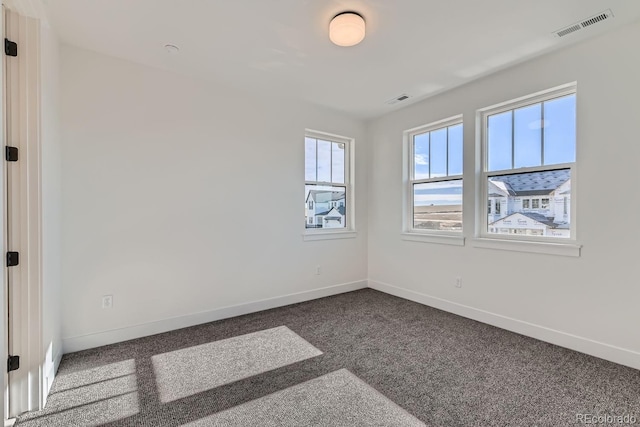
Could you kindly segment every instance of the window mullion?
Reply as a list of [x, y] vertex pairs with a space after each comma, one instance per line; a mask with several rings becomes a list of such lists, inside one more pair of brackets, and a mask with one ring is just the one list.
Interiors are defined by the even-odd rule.
[[515, 115], [513, 109], [511, 112], [511, 168], [514, 169], [515, 167]]
[[316, 166], [315, 175], [315, 179], [317, 182], [318, 178], [318, 141], [316, 137], [315, 140], [315, 162]]
[[545, 102], [541, 102], [541, 116], [540, 120], [541, 126], [541, 160], [540, 164], [544, 166], [544, 142], [545, 144], [544, 133], [545, 124], [544, 115], [544, 108]]
[[333, 146], [334, 142], [330, 141], [329, 140], [330, 144], [330, 181], [333, 182]]
[[428, 163], [429, 169], [428, 167], [429, 173], [429, 178], [431, 178], [431, 167], [432, 163], [431, 150], [431, 132], [429, 132], [428, 135], [428, 148], [429, 146], [428, 153]]
[[409, 152], [409, 180], [412, 181], [415, 179], [415, 135], [411, 135], [409, 145], [410, 143]]
[[446, 130], [446, 169], [445, 167], [446, 172], [446, 176], [450, 175], [449, 174], [449, 127], [447, 127]]

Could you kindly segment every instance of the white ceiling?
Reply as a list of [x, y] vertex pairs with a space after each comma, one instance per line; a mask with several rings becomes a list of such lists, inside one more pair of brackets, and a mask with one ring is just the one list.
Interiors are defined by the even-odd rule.
[[[295, 97], [340, 110], [360, 118], [371, 118], [532, 57], [611, 30], [640, 18], [640, 1], [623, 0], [92, 0], [45, 0], [49, 20], [62, 42], [151, 66], [269, 96]], [[360, 46], [341, 48], [330, 43], [327, 32], [330, 18], [346, 10], [358, 11], [367, 21], [367, 36]], [[558, 39], [553, 32], [601, 12], [610, 8], [615, 17]], [[386, 105], [385, 101], [404, 93], [411, 99], [392, 106]], [[180, 46], [180, 54], [169, 55], [163, 47], [168, 43]]]

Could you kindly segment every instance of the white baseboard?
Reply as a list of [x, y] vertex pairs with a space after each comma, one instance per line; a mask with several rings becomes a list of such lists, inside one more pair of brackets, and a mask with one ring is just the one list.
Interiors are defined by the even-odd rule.
[[63, 354], [62, 352], [58, 352], [55, 357], [54, 360], [54, 366], [53, 373], [54, 377], [56, 375], [60, 365]]
[[426, 305], [514, 332], [577, 351], [640, 370], [640, 353], [627, 349], [600, 342], [527, 322], [493, 313], [450, 301], [369, 279], [369, 287], [376, 290]]
[[62, 338], [63, 353], [68, 353], [143, 337], [218, 320], [311, 300], [366, 288], [367, 280], [353, 282], [307, 291], [231, 306], [219, 308], [214, 310], [165, 319], [138, 325], [79, 336]]
[[42, 399], [43, 409], [46, 405], [51, 388], [59, 367], [62, 357], [62, 352], [58, 352], [52, 359], [52, 363], [50, 364], [45, 363], [44, 367], [49, 366], [48, 372], [45, 372], [42, 382], [42, 387], [43, 401]]

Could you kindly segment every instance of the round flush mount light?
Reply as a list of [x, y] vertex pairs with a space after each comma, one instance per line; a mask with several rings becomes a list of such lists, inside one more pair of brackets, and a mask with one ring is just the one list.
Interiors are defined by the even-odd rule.
[[166, 44], [164, 47], [166, 51], [170, 54], [175, 54], [179, 53], [179, 49], [180, 50], [178, 46], [171, 44]]
[[344, 12], [335, 16], [330, 23], [329, 28], [329, 38], [336, 45], [345, 47], [357, 45], [359, 43], [365, 38], [365, 22], [362, 16], [354, 12]]

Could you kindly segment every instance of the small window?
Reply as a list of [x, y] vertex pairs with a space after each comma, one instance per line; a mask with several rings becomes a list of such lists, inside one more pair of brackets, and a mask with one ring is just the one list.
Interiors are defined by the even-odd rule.
[[523, 209], [529, 209], [530, 207], [530, 199], [523, 199], [522, 204]]
[[463, 146], [463, 127], [461, 115], [452, 118], [405, 132], [407, 147], [407, 185], [405, 190], [407, 194], [407, 201], [404, 230], [416, 232], [448, 232], [460, 234], [462, 230]]
[[541, 209], [545, 210], [548, 209], [549, 209], [549, 198], [542, 198], [541, 201]]
[[538, 199], [532, 199], [532, 208], [535, 209], [539, 209], [539, 204], [540, 200]]
[[[307, 229], [327, 229], [344, 230], [350, 228], [350, 202], [352, 189], [350, 179], [351, 161], [350, 150], [353, 140], [348, 138], [308, 131], [305, 137], [305, 198], [307, 209], [306, 215], [308, 219], [305, 223]], [[316, 220], [311, 220], [314, 215]]]

